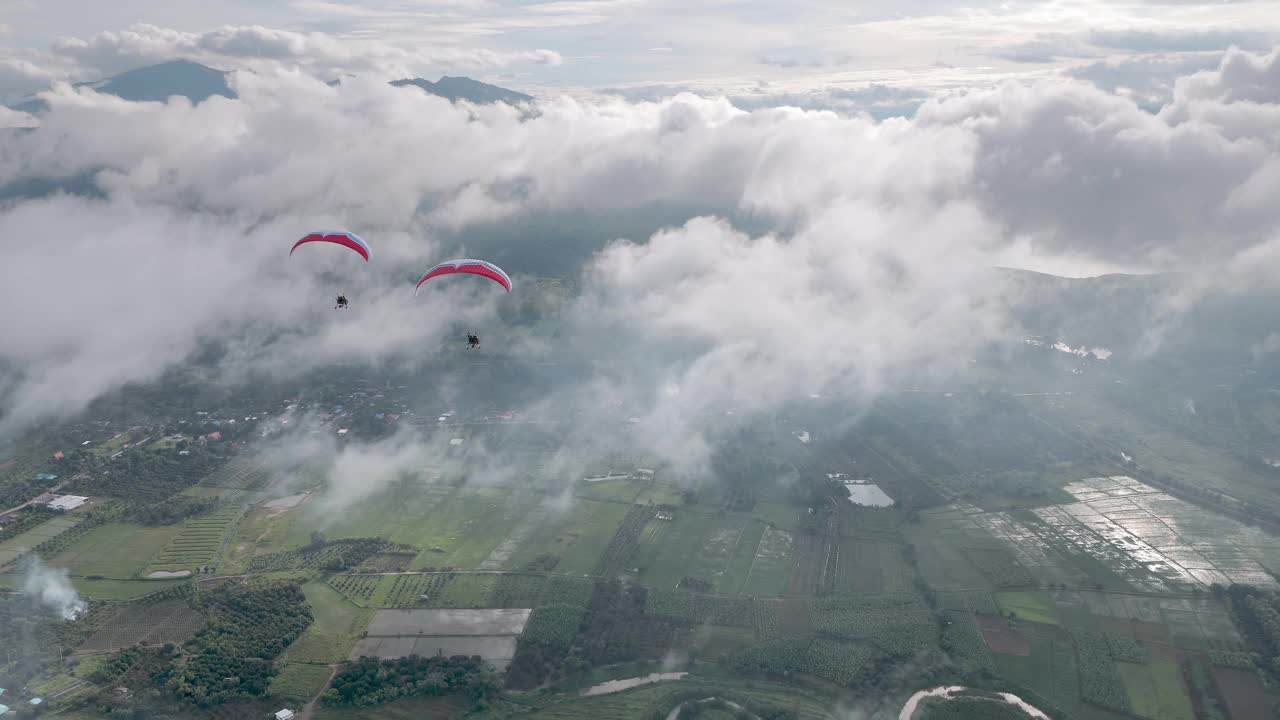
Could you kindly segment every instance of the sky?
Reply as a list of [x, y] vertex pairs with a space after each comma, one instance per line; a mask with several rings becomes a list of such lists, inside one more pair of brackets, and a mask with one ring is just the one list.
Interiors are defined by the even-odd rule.
[[1274, 0], [1197, 2], [1185, 0], [1055, 0], [1032, 2], [976, 0], [804, 0], [783, 4], [761, 0], [409, 0], [229, 0], [212, 4], [193, 0], [137, 0], [127, 3], [102, 3], [89, 0], [5, 0], [0, 3], [0, 43], [6, 55], [0, 93], [27, 90], [50, 78], [91, 79], [180, 53], [233, 69], [264, 61], [305, 58], [315, 71], [376, 73], [387, 76], [469, 74], [538, 93], [610, 90], [653, 94], [674, 88], [768, 96], [856, 89], [872, 83], [932, 92], [956, 90], [1006, 79], [1072, 73], [1149, 98], [1167, 97], [1172, 78], [1189, 67], [1209, 67], [1230, 46], [1266, 51], [1280, 34], [1280, 18]]
[[[990, 342], [1021, 337], [1014, 313], [1020, 298], [992, 273], [1003, 265], [1083, 277], [1108, 272], [1180, 271], [1197, 279], [1190, 293], [1169, 300], [1169, 323], [1205, 293], [1273, 286], [1280, 262], [1280, 56], [1267, 33], [1276, 20], [1263, 3], [1008, 3], [984, 9], [947, 3], [803, 4], [784, 16], [767, 3], [567, 2], [224, 3], [136, 2], [106, 18], [98, 3], [0, 1], [6, 48], [2, 83], [38, 79], [50, 109], [39, 116], [0, 112], [0, 304], [23, 311], [0, 314], [0, 437], [42, 421], [73, 417], [101, 394], [182, 366], [209, 342], [227, 348], [219, 370], [229, 380], [257, 372], [295, 373], [334, 362], [431, 368], [435, 349], [472, 329], [504, 355], [538, 362], [570, 357], [592, 369], [541, 401], [636, 406], [645, 443], [692, 465], [705, 461], [710, 445], [688, 427], [698, 415], [735, 407], [743, 418], [812, 394], [844, 396], [855, 409], [896, 384], [954, 372]], [[138, 103], [66, 85], [179, 55], [228, 70], [237, 98]], [[539, 90], [536, 113], [505, 105], [465, 106], [384, 81], [434, 68]], [[511, 297], [482, 284], [441, 283], [415, 298], [407, 284], [437, 261], [477, 251], [502, 264], [516, 282]], [[546, 276], [560, 276], [576, 290], [558, 317], [554, 342], [502, 320]], [[356, 263], [349, 251], [286, 254], [294, 239], [320, 226], [352, 228], [374, 247], [372, 261]], [[352, 298], [351, 311], [331, 310], [338, 290]]]

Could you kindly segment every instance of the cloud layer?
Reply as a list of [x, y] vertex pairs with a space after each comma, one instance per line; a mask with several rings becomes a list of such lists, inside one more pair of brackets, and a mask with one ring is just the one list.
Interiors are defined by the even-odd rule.
[[562, 60], [558, 53], [545, 49], [506, 52], [457, 46], [420, 45], [410, 49], [375, 40], [346, 38], [324, 33], [291, 31], [257, 26], [225, 26], [201, 33], [186, 32], [145, 24], [136, 24], [121, 32], [103, 31], [87, 39], [65, 38], [54, 42], [53, 53], [105, 74], [109, 74], [178, 57], [219, 65], [231, 62], [237, 67], [282, 63], [305, 69], [316, 75], [335, 77], [343, 73], [375, 74], [385, 79], [412, 77], [426, 68], [450, 67], [484, 70], [515, 64], [559, 64]]
[[[559, 319], [556, 345], [512, 339], [510, 353], [522, 360], [571, 354], [589, 368], [577, 390], [612, 394], [645, 408], [640, 436], [694, 462], [707, 450], [683, 428], [692, 416], [725, 407], [760, 410], [811, 392], [867, 398], [906, 373], [943, 374], [988, 340], [1017, 332], [990, 268], [1015, 256], [1026, 263], [1197, 270], [1226, 278], [1276, 261], [1277, 206], [1280, 102], [1279, 56], [1232, 51], [1217, 69], [1180, 79], [1169, 107], [1154, 116], [1127, 99], [1069, 79], [1013, 85], [925, 102], [914, 117], [882, 120], [784, 108], [743, 110], [727, 100], [681, 95], [655, 102], [544, 100], [536, 118], [505, 106], [456, 107], [437, 97], [363, 77], [333, 87], [297, 70], [267, 67], [233, 77], [239, 99], [132, 103], [63, 85], [44, 95], [52, 108], [35, 131], [8, 132], [0, 140], [0, 189], [87, 181], [95, 194], [12, 199], [0, 212], [0, 302], [17, 309], [0, 318], [1, 432], [74, 412], [110, 387], [154, 377], [211, 340], [228, 345], [227, 372], [306, 367], [340, 360], [435, 362], [430, 351], [463, 325], [496, 328], [534, 278], [515, 264], [516, 296], [499, 298], [477, 284], [446, 283], [415, 299], [410, 288], [415, 272], [490, 235], [516, 238], [493, 248], [499, 259], [533, 252], [585, 288]], [[375, 261], [366, 266], [339, 252], [286, 253], [294, 237], [321, 225], [350, 227], [373, 244]], [[353, 311], [335, 315], [328, 304], [336, 289], [353, 296]], [[637, 235], [634, 217], [671, 217]], [[180, 40], [235, 48], [231, 37]], [[570, 217], [590, 219], [590, 226], [555, 225]]]

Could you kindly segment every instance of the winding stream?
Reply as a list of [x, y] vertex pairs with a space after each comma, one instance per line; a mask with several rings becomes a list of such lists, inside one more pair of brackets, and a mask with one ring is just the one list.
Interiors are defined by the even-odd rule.
[[[926, 697], [937, 697], [952, 698], [971, 689], [960, 686], [944, 686], [920, 691], [911, 696], [898, 716], [898, 720], [911, 720], [916, 711], [919, 702]], [[1011, 693], [994, 693], [1007, 703], [1016, 705], [1033, 718], [1040, 720], [1051, 720], [1048, 715]]]
[[592, 696], [608, 694], [643, 685], [665, 680], [677, 680], [687, 675], [687, 672], [672, 672], [668, 673], [654, 673], [646, 676], [606, 681], [594, 686], [579, 691], [579, 696]]

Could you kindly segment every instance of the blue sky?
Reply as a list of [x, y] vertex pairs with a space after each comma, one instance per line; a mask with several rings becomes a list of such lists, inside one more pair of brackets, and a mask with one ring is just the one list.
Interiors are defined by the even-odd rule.
[[[1209, 67], [1229, 45], [1265, 51], [1280, 34], [1280, 15], [1275, 2], [1190, 2], [1179, 0], [1005, 2], [945, 0], [798, 0], [786, 3], [758, 0], [230, 0], [214, 3], [185, 0], [136, 0], [124, 4], [91, 0], [0, 0], [4, 60], [0, 62], [0, 92], [13, 93], [15, 77], [85, 79], [143, 64], [168, 52], [192, 54], [181, 42], [234, 28], [256, 27], [290, 35], [295, 61], [311, 61], [316, 72], [466, 74], [537, 91], [676, 86], [712, 92], [739, 92], [766, 86], [779, 93], [875, 82], [935, 89], [989, 85], [1003, 78], [1032, 78], [1069, 71], [1122, 89], [1143, 84], [1169, 67], [1171, 77], [1198, 63]], [[225, 65], [250, 64], [277, 51], [241, 37], [200, 58]], [[319, 37], [335, 45], [317, 52], [306, 45]]]

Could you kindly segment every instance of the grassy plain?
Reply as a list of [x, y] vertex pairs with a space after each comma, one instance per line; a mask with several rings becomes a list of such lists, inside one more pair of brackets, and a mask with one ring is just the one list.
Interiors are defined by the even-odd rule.
[[11, 538], [0, 543], [0, 568], [17, 558], [23, 551], [34, 547], [50, 539], [75, 526], [83, 520], [82, 516], [72, 514], [55, 517]]
[[696, 577], [717, 586], [722, 582], [741, 585], [745, 580], [745, 570], [749, 571], [750, 563], [744, 562], [737, 575], [725, 580], [726, 572], [748, 522], [737, 516], [710, 516], [683, 511], [677, 513], [674, 520], [663, 522], [668, 526], [660, 536], [648, 538], [649, 542], [642, 542], [636, 553], [637, 565], [645, 569], [641, 577], [645, 584], [661, 588], [674, 588], [684, 576]]
[[173, 526], [145, 527], [123, 523], [108, 523], [92, 529], [50, 560], [50, 564], [57, 567], [65, 567], [72, 575], [85, 576], [100, 576], [111, 579], [128, 579], [140, 575], [150, 559], [169, 543], [177, 535], [179, 527]]
[[286, 659], [292, 664], [327, 664], [345, 660], [360, 634], [371, 620], [374, 611], [357, 606], [324, 582], [316, 581], [303, 585], [303, 591], [312, 609], [314, 620], [304, 633], [286, 650]]
[[1040, 591], [1020, 591], [1018, 592], [1001, 592], [993, 594], [1002, 611], [1015, 613], [1018, 619], [1053, 625], [1059, 624], [1056, 608], [1052, 600], [1047, 593]]
[[770, 597], [779, 595], [785, 586], [791, 571], [793, 540], [791, 533], [772, 527], [766, 527], [757, 546], [757, 550], [741, 590], [743, 594], [762, 597]]
[[332, 671], [328, 666], [289, 662], [284, 664], [269, 686], [269, 695], [298, 704], [304, 704], [319, 694], [330, 678]]

